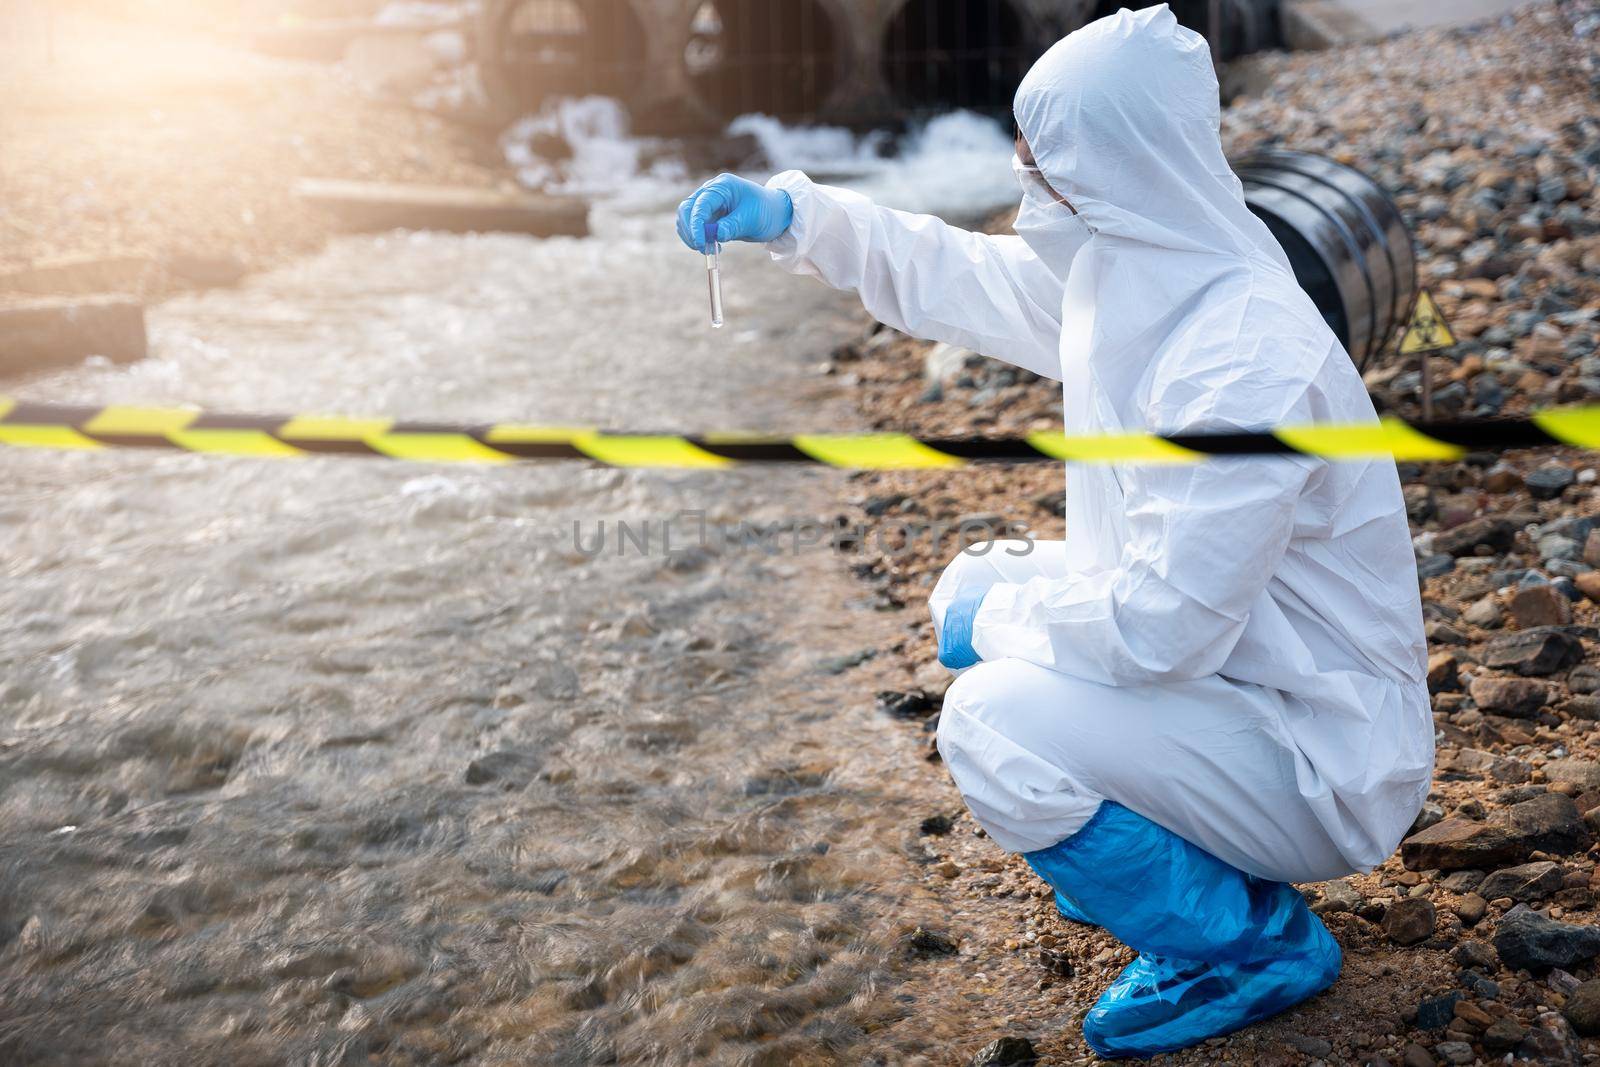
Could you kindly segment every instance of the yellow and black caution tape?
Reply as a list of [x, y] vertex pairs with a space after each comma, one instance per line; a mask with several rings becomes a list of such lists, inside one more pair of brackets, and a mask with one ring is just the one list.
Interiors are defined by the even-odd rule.
[[223, 414], [196, 410], [115, 406], [93, 407], [33, 403], [0, 396], [0, 446], [48, 449], [152, 448], [222, 455], [283, 458], [330, 454], [377, 457], [429, 463], [496, 463], [573, 460], [633, 468], [719, 468], [742, 464], [805, 463], [860, 470], [955, 468], [971, 464], [1061, 461], [1076, 463], [1186, 463], [1222, 456], [1309, 455], [1338, 460], [1389, 457], [1404, 461], [1450, 461], [1471, 452], [1558, 445], [1600, 450], [1600, 406], [1553, 409], [1520, 418], [1414, 423], [1391, 417], [1365, 424], [1299, 426], [1259, 432], [1158, 434], [1142, 433], [1083, 436], [1044, 431], [1017, 437], [922, 438], [898, 433], [807, 434], [781, 437], [746, 434], [609, 433], [592, 429], [503, 424], [472, 426], [367, 418]]

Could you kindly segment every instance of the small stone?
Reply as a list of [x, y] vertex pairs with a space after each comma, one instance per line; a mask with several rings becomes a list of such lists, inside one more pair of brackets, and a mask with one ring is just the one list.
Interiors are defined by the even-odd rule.
[[1431, 578], [1440, 577], [1451, 572], [1456, 566], [1456, 558], [1444, 553], [1436, 553], [1418, 561], [1417, 568], [1419, 579], [1425, 580]]
[[950, 816], [943, 814], [936, 814], [921, 820], [919, 830], [922, 835], [933, 836], [943, 836], [949, 834], [953, 828], [955, 822]]
[[1507, 552], [1513, 547], [1517, 528], [1508, 519], [1483, 517], [1470, 520], [1449, 530], [1440, 531], [1434, 538], [1434, 550], [1458, 557], [1475, 555], [1480, 545], [1494, 554]]
[[1419, 1030], [1443, 1030], [1454, 1018], [1455, 1006], [1460, 999], [1460, 993], [1450, 993], [1443, 996], [1426, 999], [1419, 1003], [1415, 1025]]
[[1524, 629], [1542, 626], [1558, 626], [1570, 624], [1572, 618], [1570, 601], [1550, 584], [1519, 589], [1513, 596], [1509, 605], [1510, 614], [1516, 623]]
[[1493, 1021], [1493, 1017], [1481, 1008], [1471, 1001], [1463, 1000], [1457, 1003], [1455, 1007], [1456, 1018], [1476, 1030], [1480, 1031], [1487, 1028]]
[[1441, 805], [1431, 801], [1424, 801], [1406, 836], [1410, 836], [1442, 821], [1445, 815], [1444, 810]]
[[1574, 576], [1572, 581], [1585, 598], [1595, 602], [1600, 602], [1600, 571], [1589, 571]]
[[877, 708], [881, 712], [901, 721], [919, 721], [925, 719], [935, 711], [940, 710], [928, 694], [919, 689], [903, 691], [880, 691], [876, 697]]
[[1580, 664], [1572, 669], [1567, 678], [1567, 684], [1574, 693], [1583, 694], [1591, 694], [1600, 692], [1600, 667], [1587, 664]]
[[1430, 693], [1436, 693], [1458, 689], [1458, 662], [1454, 654], [1447, 652], [1439, 652], [1430, 656], [1427, 665], [1427, 680]]
[[1436, 910], [1431, 902], [1422, 898], [1408, 898], [1397, 902], [1389, 907], [1383, 921], [1383, 925], [1386, 935], [1397, 944], [1410, 945], [1423, 941], [1432, 936], [1436, 923]]
[[1526, 718], [1533, 717], [1548, 702], [1549, 690], [1544, 683], [1523, 678], [1490, 677], [1481, 675], [1473, 678], [1468, 687], [1469, 694], [1480, 709], [1514, 717]]
[[1059, 950], [1048, 948], [1040, 948], [1038, 955], [1038, 962], [1050, 973], [1059, 977], [1070, 978], [1075, 974], [1075, 968], [1068, 954]]
[[526, 787], [543, 764], [537, 754], [523, 750], [503, 749], [470, 761], [463, 776], [468, 785], [480, 785], [495, 783], [505, 790], [516, 790]]
[[1547, 976], [1546, 983], [1550, 988], [1564, 997], [1569, 996], [1577, 991], [1581, 983], [1575, 976], [1560, 968], [1554, 968]]
[[971, 1067], [1021, 1067], [1037, 1063], [1038, 1055], [1030, 1040], [1025, 1038], [1009, 1036], [999, 1039], [986, 1046], [975, 1055], [971, 1061]]
[[1484, 872], [1475, 870], [1457, 870], [1443, 877], [1439, 884], [1447, 892], [1460, 894], [1472, 892], [1480, 885], [1485, 876]]
[[1586, 1037], [1600, 1035], [1600, 979], [1591, 979], [1581, 984], [1571, 993], [1562, 1009], [1563, 1014], [1578, 1032]]
[[1586, 963], [1600, 953], [1600, 928], [1566, 923], [1544, 917], [1523, 904], [1519, 904], [1500, 919], [1494, 938], [1495, 949], [1504, 965], [1512, 969], [1525, 969], [1536, 974], [1543, 974], [1555, 967], [1572, 968]]
[[1548, 534], [1538, 539], [1537, 547], [1541, 560], [1547, 564], [1557, 560], [1577, 560], [1581, 551], [1581, 546], [1577, 540], [1560, 534]]
[[1347, 879], [1339, 879], [1325, 884], [1322, 888], [1322, 899], [1310, 909], [1317, 914], [1327, 914], [1353, 912], [1360, 907], [1363, 899], [1360, 894]]
[[1496, 629], [1503, 623], [1503, 612], [1496, 597], [1488, 594], [1475, 602], [1464, 612], [1462, 617], [1468, 624], [1485, 629]]
[[1526, 489], [1536, 499], [1545, 500], [1557, 498], [1575, 481], [1575, 474], [1570, 468], [1557, 464], [1548, 464], [1535, 470], [1525, 478]]
[[926, 958], [953, 955], [959, 951], [956, 943], [946, 935], [928, 930], [920, 926], [900, 940], [906, 953], [914, 958]]
[[1545, 1011], [1539, 1015], [1537, 1025], [1526, 1031], [1523, 1042], [1517, 1047], [1516, 1056], [1539, 1063], [1564, 1064], [1577, 1063], [1579, 1058], [1575, 1046], [1576, 1037], [1570, 1023], [1561, 1015], [1553, 1011]]
[[[1514, 492], [1523, 487], [1523, 477], [1515, 469], [1503, 464], [1498, 464], [1485, 473], [1483, 481], [1484, 490], [1496, 494], [1504, 494]], [[1482, 375], [1483, 381], [1498, 381], [1491, 375]]]
[[1481, 941], [1462, 941], [1451, 954], [1456, 962], [1467, 968], [1475, 968], [1486, 971], [1494, 969], [1499, 963], [1491, 946]]
[[1475, 1054], [1471, 1045], [1463, 1041], [1446, 1041], [1436, 1045], [1434, 1050], [1436, 1054], [1450, 1064], [1463, 1065], [1472, 1063], [1476, 1058]]
[[1304, 1054], [1314, 1059], [1323, 1059], [1330, 1056], [1333, 1050], [1332, 1044], [1327, 1039], [1311, 1036], [1295, 1034], [1287, 1037], [1288, 1043]]
[[1560, 890], [1563, 886], [1565, 872], [1559, 864], [1547, 860], [1520, 865], [1494, 872], [1487, 877], [1478, 891], [1483, 899], [1507, 898], [1523, 902], [1542, 899]]
[[1538, 627], [1500, 636], [1490, 641], [1484, 650], [1483, 663], [1487, 668], [1512, 670], [1523, 676], [1546, 676], [1580, 663], [1583, 657], [1582, 643], [1577, 638], [1558, 628]]
[[1454, 911], [1463, 924], [1468, 927], [1474, 926], [1482, 920], [1487, 910], [1487, 900], [1479, 894], [1474, 892], [1463, 895], [1454, 907]]
[[1526, 1032], [1525, 1028], [1512, 1017], [1505, 1017], [1496, 1021], [1487, 1028], [1481, 1038], [1482, 1043], [1489, 1051], [1497, 1053], [1507, 1052], [1515, 1048], [1523, 1039]]
[[1430, 1051], [1416, 1042], [1410, 1042], [1405, 1047], [1402, 1059], [1402, 1067], [1437, 1067], [1437, 1062]]

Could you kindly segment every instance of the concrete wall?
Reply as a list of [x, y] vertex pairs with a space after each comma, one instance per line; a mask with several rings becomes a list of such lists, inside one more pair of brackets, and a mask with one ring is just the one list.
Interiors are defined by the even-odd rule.
[[[833, 55], [825, 61], [834, 86], [806, 117], [848, 122], [878, 121], [904, 113], [910, 102], [896, 97], [885, 74], [885, 52], [891, 24], [900, 10], [919, 0], [814, 0], [831, 22], [834, 40]], [[699, 91], [683, 60], [692, 38], [691, 21], [702, 0], [625, 0], [642, 27], [647, 54], [636, 79], [634, 99], [629, 101], [642, 127], [665, 131], [714, 126], [726, 120], [728, 108], [718, 108]], [[968, 5], [1006, 4], [1022, 25], [1023, 47], [1033, 56], [1090, 19], [1121, 4], [1104, 0], [961, 0]], [[1242, 18], [1251, 21], [1253, 35], [1259, 38], [1278, 0], [1219, 0], [1230, 13], [1230, 28]], [[1202, 0], [1177, 0], [1175, 5], [1203, 30]], [[486, 18], [490, 23], [523, 0], [488, 0]], [[761, 0], [777, 9], [796, 0]], [[1130, 6], [1142, 6], [1150, 0], [1124, 0]], [[722, 0], [725, 6], [736, 6], [742, 0]]]

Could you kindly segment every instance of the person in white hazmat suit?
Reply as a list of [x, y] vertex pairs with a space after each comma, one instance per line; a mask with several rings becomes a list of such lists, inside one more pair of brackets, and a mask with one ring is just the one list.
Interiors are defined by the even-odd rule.
[[[957, 556], [930, 599], [943, 663], [962, 672], [945, 697], [937, 744], [973, 815], [998, 845], [1021, 853], [1054, 888], [1064, 916], [1101, 925], [1140, 953], [1085, 1018], [1085, 1037], [1103, 1055], [1148, 1055], [1184, 1047], [1266, 1017], [1323, 990], [1339, 973], [1339, 947], [1289, 883], [1326, 880], [1374, 867], [1396, 847], [1430, 788], [1434, 743], [1415, 561], [1394, 463], [1253, 456], [1186, 464], [1083, 466], [1068, 470], [1065, 543], [996, 542]], [[784, 172], [763, 187], [726, 175], [703, 186], [680, 207], [679, 235], [700, 250], [708, 224], [718, 240], [764, 240], [779, 265], [858, 293], [871, 314], [900, 331], [974, 349], [1062, 381], [1068, 434], [1258, 430], [1298, 424], [1376, 419], [1355, 367], [1297, 282], [1279, 245], [1248, 209], [1220, 145], [1219, 94], [1207, 44], [1162, 6], [1105, 17], [1057, 42], [1027, 75], [1014, 100], [1023, 201], [1014, 237], [977, 235]]]

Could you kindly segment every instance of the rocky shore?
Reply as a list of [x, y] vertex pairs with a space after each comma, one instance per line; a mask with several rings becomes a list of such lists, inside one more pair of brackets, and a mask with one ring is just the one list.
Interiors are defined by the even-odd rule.
[[[1274, 1021], [1165, 1060], [1169, 1062], [1431, 1064], [1518, 1061], [1569, 1065], [1600, 1060], [1600, 871], [1600, 500], [1594, 455], [1556, 449], [1467, 456], [1462, 463], [1400, 466], [1421, 574], [1438, 745], [1436, 787], [1401, 851], [1373, 873], [1302, 889], [1345, 948], [1346, 972], [1332, 991]], [[1227, 108], [1223, 132], [1234, 154], [1269, 144], [1329, 154], [1370, 173], [1392, 191], [1416, 233], [1422, 273], [1461, 343], [1431, 358], [1437, 414], [1480, 418], [1600, 398], [1600, 62], [1600, 5], [1589, 1], [1536, 4], [1505, 20], [1469, 29], [1408, 35], [1365, 48], [1256, 58], [1228, 80], [1251, 88]], [[1075, 1023], [1130, 954], [1104, 933], [1063, 923], [1038, 878], [982, 838], [951, 791], [949, 811], [932, 813], [918, 830], [928, 889], [951, 917], [949, 959], [918, 990], [922, 1005], [955, 1004], [979, 988], [998, 1032], [968, 1038], [973, 1063], [1076, 1062], [1090, 1058]], [[1060, 425], [1058, 385], [984, 358], [876, 328], [834, 356], [829, 372], [853, 378], [877, 427], [931, 434], [1014, 433]], [[975, 530], [1026, 522], [1038, 537], [1061, 537], [1061, 471], [1051, 466], [958, 473], [861, 475], [853, 484], [849, 522], [970, 523]], [[856, 564], [885, 610], [905, 609], [904, 690], [883, 696], [881, 708], [926, 733], [928, 761], [944, 683], [922, 605], [955, 543], [933, 550], [924, 538], [900, 552], [877, 548]], [[1418, 363], [1390, 352], [1365, 372], [1379, 408], [1415, 416], [1421, 399]], [[993, 1036], [1020, 1040], [979, 1050]]]

